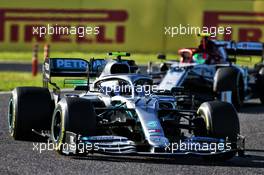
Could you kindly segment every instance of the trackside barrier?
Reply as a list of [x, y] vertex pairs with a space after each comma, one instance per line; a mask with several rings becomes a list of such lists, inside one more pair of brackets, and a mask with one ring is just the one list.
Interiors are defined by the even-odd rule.
[[38, 74], [38, 44], [35, 44], [33, 47], [32, 63], [32, 75], [35, 76]]
[[88, 0], [63, 0], [63, 4], [61, 0], [34, 0], [20, 1], [0, 0], [0, 51], [27, 51], [32, 49], [32, 45], [37, 42], [40, 46], [46, 43], [52, 44], [52, 49], [58, 51], [106, 52], [116, 50], [122, 50], [134, 53], [137, 52], [148, 53], [171, 52], [177, 53], [178, 48], [195, 47], [199, 44], [200, 39], [195, 32], [199, 31], [203, 27], [210, 28], [210, 33], [216, 33], [216, 28], [223, 27], [232, 27], [232, 34], [221, 34], [217, 35], [217, 39], [225, 39], [239, 41], [253, 41], [264, 42], [264, 30], [263, 26], [264, 20], [264, 0], [205, 0], [201, 1], [193, 0], [145, 0], [141, 2], [133, 0], [119, 1], [121, 0], [98, 0], [94, 1]]

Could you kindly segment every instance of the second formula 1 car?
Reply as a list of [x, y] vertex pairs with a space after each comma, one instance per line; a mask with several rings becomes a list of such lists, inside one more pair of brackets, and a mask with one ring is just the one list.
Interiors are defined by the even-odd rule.
[[183, 87], [193, 93], [202, 97], [206, 100], [215, 99], [215, 98], [232, 103], [238, 110], [241, 107], [244, 101], [254, 98], [259, 98], [262, 104], [264, 104], [264, 61], [257, 64], [252, 68], [240, 66], [233, 63], [237, 60], [236, 56], [246, 55], [255, 56], [263, 56], [263, 43], [251, 42], [239, 42], [237, 43], [229, 41], [222, 41], [212, 40], [205, 38], [206, 45], [209, 49], [198, 48], [197, 50], [192, 48], [179, 50], [182, 57], [180, 62], [173, 61], [169, 61], [164, 64], [162, 68], [167, 67], [165, 74], [160, 83], [159, 88], [169, 90], [174, 87]]

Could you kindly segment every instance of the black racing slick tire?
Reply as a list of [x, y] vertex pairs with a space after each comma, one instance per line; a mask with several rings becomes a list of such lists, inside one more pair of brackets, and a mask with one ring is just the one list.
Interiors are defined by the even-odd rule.
[[231, 141], [235, 141], [237, 140], [237, 136], [240, 132], [240, 129], [238, 116], [236, 111], [232, 105], [230, 103], [217, 101], [209, 101], [211, 102], [206, 102], [202, 104], [199, 108], [197, 112], [199, 116], [201, 116], [205, 121], [207, 133], [207, 136], [212, 137], [225, 139], [227, 136]]
[[51, 125], [51, 119], [54, 108], [54, 102], [51, 97], [50, 91], [46, 88], [38, 87], [18, 87], [13, 90], [9, 101], [8, 112], [8, 116], [9, 132], [12, 137], [16, 140], [36, 140], [37, 136], [32, 131], [32, 129], [39, 130], [49, 130]]
[[92, 102], [86, 99], [75, 97], [65, 97], [67, 98], [62, 98], [57, 105], [54, 111], [52, 119], [51, 130], [51, 139], [55, 146], [56, 151], [61, 154], [63, 154], [63, 145], [65, 142], [65, 135], [66, 131], [72, 132], [76, 134], [79, 134], [85, 136], [92, 136], [96, 134], [96, 115]]
[[232, 98], [231, 96], [232, 103], [237, 110], [239, 110], [243, 104], [244, 102], [244, 87], [243, 76], [241, 72], [238, 68], [232, 67], [221, 67], [223, 68], [219, 68], [216, 72], [214, 80], [214, 84], [213, 89], [214, 87], [214, 92], [216, 92], [220, 93], [224, 91], [231, 91], [232, 93]]
[[258, 84], [258, 90], [259, 98], [262, 104], [264, 105], [264, 67], [262, 67], [259, 72], [259, 76], [258, 79], [259, 77]]
[[[212, 101], [210, 102], [206, 102], [202, 104], [199, 108], [197, 112], [200, 117], [204, 119], [205, 125], [204, 124], [206, 133], [204, 136], [215, 138], [219, 138], [224, 139], [228, 138], [229, 141], [232, 142], [231, 147], [232, 149], [236, 149], [236, 144], [237, 138], [240, 132], [240, 128], [239, 121], [237, 113], [232, 104], [225, 102], [216, 101]], [[227, 160], [235, 156], [236, 152], [231, 151], [233, 152], [228, 152], [225, 154], [210, 157], [211, 159], [218, 160]]]

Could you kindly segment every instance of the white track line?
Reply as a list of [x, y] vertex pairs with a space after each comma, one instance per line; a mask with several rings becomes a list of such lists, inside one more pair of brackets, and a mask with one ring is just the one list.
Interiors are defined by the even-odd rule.
[[0, 95], [4, 95], [11, 94], [11, 91], [2, 91], [4, 92], [0, 92]]

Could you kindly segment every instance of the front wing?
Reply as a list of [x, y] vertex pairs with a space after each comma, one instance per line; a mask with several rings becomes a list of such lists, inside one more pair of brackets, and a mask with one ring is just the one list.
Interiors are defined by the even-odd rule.
[[[238, 139], [236, 143], [236, 149], [227, 149], [211, 151], [205, 150], [193, 151], [189, 149], [184, 151], [185, 150], [179, 150], [172, 149], [171, 145], [166, 145], [162, 148], [153, 148], [148, 151], [142, 152], [137, 151], [137, 144], [125, 137], [119, 136], [92, 136], [86, 137], [72, 132], [66, 131], [65, 140], [63, 147], [62, 152], [67, 155], [87, 155], [95, 153], [110, 155], [124, 155], [139, 156], [162, 157], [171, 157], [187, 155], [196, 156], [200, 156], [204, 157], [209, 156], [215, 156], [232, 152], [236, 153], [240, 156], [244, 156], [245, 144], [245, 138], [242, 136], [238, 136]], [[224, 143], [223, 139], [219, 139], [204, 137], [193, 137], [190, 139], [188, 139], [181, 143], [184, 143], [201, 144], [201, 142], [214, 143], [220, 143], [220, 142]]]

